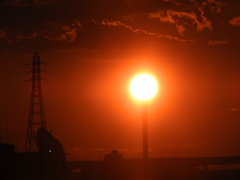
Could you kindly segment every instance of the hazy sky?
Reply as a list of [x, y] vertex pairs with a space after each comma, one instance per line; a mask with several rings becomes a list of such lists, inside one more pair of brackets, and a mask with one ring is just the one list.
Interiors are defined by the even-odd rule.
[[32, 61], [33, 54], [37, 51], [42, 61], [46, 63], [41, 68], [48, 72], [41, 74], [47, 81], [42, 81], [42, 88], [48, 129], [61, 141], [68, 155], [68, 160], [82, 160], [99, 159], [113, 149], [117, 149], [127, 158], [136, 158], [141, 157], [142, 143], [141, 104], [131, 97], [128, 88], [131, 77], [142, 71], [148, 71], [156, 76], [160, 85], [160, 91], [149, 105], [149, 157], [184, 156], [218, 156], [240, 155], [240, 73], [239, 69], [240, 63], [240, 1], [232, 0], [180, 0], [57, 0], [2, 0], [0, 4], [0, 91], [1, 106], [0, 113], [0, 133], [1, 141], [16, 144], [18, 151], [23, 151], [25, 143], [31, 88], [31, 74], [26, 72], [30, 71], [31, 67], [25, 65]]

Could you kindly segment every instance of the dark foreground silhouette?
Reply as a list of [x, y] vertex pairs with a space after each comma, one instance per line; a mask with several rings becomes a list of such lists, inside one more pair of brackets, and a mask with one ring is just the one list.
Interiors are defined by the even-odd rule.
[[66, 162], [64, 150], [60, 142], [43, 128], [38, 129], [37, 146], [40, 152], [21, 153], [17, 153], [14, 151], [15, 147], [14, 145], [6, 144], [0, 144], [0, 180], [145, 180], [149, 179], [154, 180], [240, 180], [240, 157], [216, 157], [194, 158], [162, 158], [150, 159], [146, 162], [141, 159], [123, 159], [123, 155], [115, 151], [113, 151], [105, 156], [103, 161], [84, 161]]
[[163, 158], [149, 159], [146, 165], [142, 159], [122, 159], [123, 156], [115, 151], [111, 151], [113, 152], [105, 156], [104, 161], [88, 161], [68, 162], [69, 174], [71, 179], [75, 180], [79, 179], [84, 180], [144, 180], [148, 179], [155, 180], [240, 180], [240, 157], [218, 157], [196, 158]]
[[5, 144], [0, 144], [0, 179], [3, 180], [68, 180], [68, 173], [66, 163], [65, 154], [62, 146], [60, 142], [55, 138], [47, 131], [43, 128], [39, 128], [37, 134], [37, 145], [39, 152], [15, 153], [14, 148], [15, 150], [15, 145]]

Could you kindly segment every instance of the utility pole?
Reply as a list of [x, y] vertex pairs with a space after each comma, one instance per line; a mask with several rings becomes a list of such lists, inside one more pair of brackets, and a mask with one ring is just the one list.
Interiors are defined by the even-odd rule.
[[31, 63], [27, 65], [32, 65], [32, 72], [31, 70], [32, 76], [32, 80], [31, 78], [32, 84], [32, 88], [29, 113], [28, 119], [28, 123], [27, 132], [25, 147], [25, 152], [30, 152], [37, 151], [36, 141], [37, 131], [40, 127], [46, 128], [46, 122], [44, 108], [42, 95], [41, 86], [41, 81], [42, 79], [41, 74], [42, 70], [41, 70], [40, 66], [42, 63], [39, 56], [37, 52], [33, 55], [33, 59]]

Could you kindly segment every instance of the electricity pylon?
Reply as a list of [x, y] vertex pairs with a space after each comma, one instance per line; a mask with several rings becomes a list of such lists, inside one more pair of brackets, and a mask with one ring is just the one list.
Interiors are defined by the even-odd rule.
[[32, 63], [28, 64], [33, 66], [32, 67], [32, 72], [31, 70], [32, 76], [32, 80], [31, 78], [32, 84], [32, 88], [29, 113], [28, 119], [28, 123], [27, 132], [25, 147], [25, 152], [31, 152], [36, 151], [38, 150], [36, 144], [37, 139], [36, 138], [37, 134], [37, 130], [41, 127], [47, 128], [46, 127], [46, 122], [44, 108], [42, 95], [41, 86], [41, 81], [42, 79], [41, 74], [42, 70], [41, 70], [40, 66], [42, 63], [38, 54], [39, 53], [34, 53]]

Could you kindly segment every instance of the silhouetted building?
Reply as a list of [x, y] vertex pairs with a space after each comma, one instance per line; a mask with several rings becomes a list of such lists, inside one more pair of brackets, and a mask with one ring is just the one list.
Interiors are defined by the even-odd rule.
[[[148, 179], [155, 180], [222, 180], [240, 180], [240, 157], [205, 157], [200, 158], [164, 158], [148, 159]], [[117, 152], [113, 152], [106, 155], [104, 161], [90, 161], [68, 162], [68, 166], [71, 177], [71, 180], [145, 180], [142, 167], [142, 159], [123, 159], [119, 161], [114, 158], [119, 157]], [[219, 169], [215, 167], [224, 167]]]
[[104, 161], [107, 162], [118, 162], [122, 160], [123, 160], [123, 154], [121, 154], [116, 150], [112, 150], [111, 153], [104, 155]]

